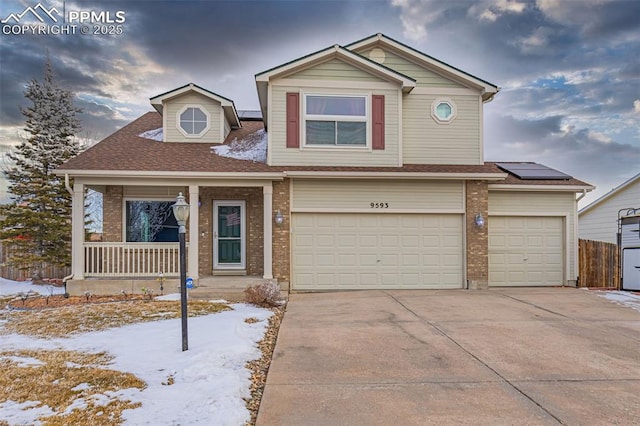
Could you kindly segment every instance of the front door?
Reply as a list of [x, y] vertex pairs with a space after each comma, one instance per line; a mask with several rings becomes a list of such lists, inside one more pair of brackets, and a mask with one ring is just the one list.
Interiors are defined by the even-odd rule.
[[214, 250], [214, 269], [245, 269], [245, 201], [230, 200], [232, 201], [215, 201], [213, 206], [214, 226], [213, 232], [214, 238], [213, 244]]

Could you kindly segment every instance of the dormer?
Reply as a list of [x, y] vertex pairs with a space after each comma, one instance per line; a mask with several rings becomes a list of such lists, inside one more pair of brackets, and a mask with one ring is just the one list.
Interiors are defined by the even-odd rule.
[[210, 143], [222, 143], [231, 130], [242, 127], [233, 101], [194, 84], [191, 83], [181, 87], [156, 96], [150, 99], [151, 105], [163, 116], [163, 142]]

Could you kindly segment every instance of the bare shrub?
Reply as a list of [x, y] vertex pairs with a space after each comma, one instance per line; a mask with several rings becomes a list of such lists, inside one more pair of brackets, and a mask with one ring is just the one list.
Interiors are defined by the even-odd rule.
[[269, 280], [265, 280], [252, 286], [247, 287], [244, 291], [245, 297], [245, 301], [248, 303], [263, 307], [274, 307], [280, 305], [280, 287], [277, 282]]

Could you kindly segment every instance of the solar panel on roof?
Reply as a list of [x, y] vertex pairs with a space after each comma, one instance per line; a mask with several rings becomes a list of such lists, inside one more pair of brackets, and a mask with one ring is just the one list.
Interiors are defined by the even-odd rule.
[[542, 180], [567, 180], [573, 178], [571, 176], [541, 164], [533, 163], [496, 163], [497, 166], [503, 170], [521, 179]]
[[257, 110], [239, 110], [238, 113], [239, 118], [244, 119], [262, 119], [262, 115], [261, 111]]

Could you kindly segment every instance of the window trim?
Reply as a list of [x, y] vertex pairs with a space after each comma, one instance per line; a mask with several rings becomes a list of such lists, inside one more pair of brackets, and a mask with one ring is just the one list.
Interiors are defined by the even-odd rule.
[[[431, 105], [431, 115], [434, 120], [439, 124], [449, 124], [454, 121], [457, 116], [457, 107], [454, 101], [450, 98], [436, 98]], [[437, 107], [443, 103], [447, 104], [451, 109], [451, 115], [446, 119], [439, 117], [437, 113]]]
[[[211, 116], [209, 112], [203, 105], [199, 104], [186, 104], [176, 112], [176, 127], [183, 136], [187, 138], [202, 138], [211, 128]], [[198, 134], [191, 134], [182, 128], [181, 123], [181, 116], [188, 108], [196, 108], [202, 111], [206, 117], [206, 125], [203, 131]]]
[[[372, 141], [371, 128], [372, 122], [371, 99], [371, 93], [365, 93], [356, 94], [352, 93], [334, 93], [302, 92], [301, 113], [301, 123], [300, 123], [302, 138], [302, 142], [300, 148], [319, 150], [327, 149], [330, 150], [338, 149], [345, 150], [371, 150]], [[307, 143], [306, 124], [307, 120], [316, 121], [355, 122], [365, 122], [365, 143], [364, 145], [310, 144]], [[365, 116], [326, 115], [307, 114], [307, 99], [309, 96], [330, 97], [348, 97], [365, 99]]]
[[[160, 244], [156, 242], [131, 242], [127, 241], [127, 202], [132, 201], [159, 202], [175, 202], [175, 197], [122, 197], [122, 236], [121, 241], [122, 243], [143, 244]], [[179, 242], [163, 242], [162, 244], [176, 244]]]

